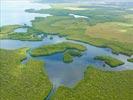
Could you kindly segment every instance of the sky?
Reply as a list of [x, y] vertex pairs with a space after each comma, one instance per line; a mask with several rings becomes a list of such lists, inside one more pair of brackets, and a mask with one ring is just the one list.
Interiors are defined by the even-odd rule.
[[[78, 1], [87, 2], [85, 1], [90, 2], [88, 1], [95, 2], [106, 2], [104, 1], [109, 2], [133, 2], [133, 0], [23, 0], [26, 1], [34, 1], [41, 2], [39, 1], [48, 2], [67, 2], [71, 1], [76, 2]], [[24, 1], [22, 0], [0, 0], [1, 1]]]
[[105, 2], [103, 1], [110, 2], [133, 2], [133, 0], [35, 0], [38, 1], [44, 1], [45, 2], [50, 1], [48, 2], [52, 1], [51, 2], [57, 1], [59, 2], [63, 2], [74, 1], [72, 2], [76, 1], [74, 2], [81, 1], [86, 1], [90, 2], [88, 1], [97, 2]]

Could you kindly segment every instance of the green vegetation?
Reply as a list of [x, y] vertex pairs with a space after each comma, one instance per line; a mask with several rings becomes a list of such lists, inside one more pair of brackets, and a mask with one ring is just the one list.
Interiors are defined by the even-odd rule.
[[89, 24], [85, 19], [79, 18], [81, 19], [76, 19], [72, 17], [68, 16], [49, 16], [51, 17], [43, 18], [37, 18], [33, 21], [32, 22], [32, 29], [45, 33], [55, 34], [64, 35], [80, 34], [83, 34], [84, 33], [86, 29]]
[[85, 47], [79, 44], [68, 42], [63, 42], [61, 43], [55, 44], [43, 46], [32, 50], [31, 53], [32, 56], [44, 56], [51, 55], [55, 53], [64, 52], [66, 50], [70, 49], [74, 49], [82, 51], [85, 51], [87, 49]]
[[[14, 33], [7, 36], [1, 37], [2, 38], [18, 39], [27, 40], [42, 40], [42, 38], [38, 38], [37, 33], [40, 32], [46, 34], [56, 34], [64, 36], [67, 36], [67, 39], [70, 39], [88, 43], [92, 45], [98, 46], [101, 47], [107, 47], [112, 49], [114, 54], [115, 53], [117, 54], [121, 53], [129, 56], [133, 55], [133, 41], [132, 43], [133, 37], [133, 33], [132, 35], [133, 27], [133, 23], [132, 25], [133, 19], [132, 14], [126, 10], [121, 9], [121, 6], [115, 7], [111, 7], [97, 6], [77, 5], [69, 5], [62, 7], [62, 5], [54, 5], [54, 8], [48, 9], [35, 10], [33, 9], [25, 10], [29, 12], [42, 13], [49, 13], [54, 15], [56, 16], [52, 16], [45, 18], [43, 18], [39, 17], [32, 21], [32, 27], [28, 28], [28, 34], [18, 34]], [[80, 18], [76, 18], [67, 15], [71, 13], [79, 15], [86, 16], [88, 17], [88, 19]], [[72, 10], [64, 8], [65, 7], [87, 8], [86, 10]], [[96, 8], [92, 10], [87, 10], [90, 8]], [[81, 37], [82, 34], [82, 39]]]
[[128, 71], [112, 72], [102, 71], [92, 67], [89, 67], [85, 72], [85, 74], [84, 79], [83, 79], [73, 88], [68, 88], [63, 86], [59, 88], [55, 94], [55, 95], [52, 96], [52, 100], [109, 100], [131, 100], [129, 99], [133, 98], [132, 91], [133, 93], [132, 87], [131, 89], [133, 82], [133, 71]]
[[[83, 8], [79, 7], [83, 4], [74, 4], [70, 3], [72, 4], [68, 3], [69, 4], [65, 3], [66, 4], [61, 3], [59, 4], [51, 4], [51, 7], [54, 9], [61, 9], [74, 10], [85, 10], [89, 9], [90, 11], [91, 8], [85, 8], [81, 7]], [[83, 5], [85, 6], [84, 3]], [[92, 9], [93, 9], [94, 8], [92, 8]]]
[[[132, 39], [133, 35], [132, 33], [133, 29], [133, 23], [129, 23], [115, 22], [108, 22], [104, 23], [100, 23], [96, 25], [90, 27], [90, 26], [87, 27], [86, 34], [91, 37], [94, 38], [100, 38], [112, 41], [116, 40], [116, 41], [124, 43], [133, 43], [132, 41], [133, 37]], [[111, 30], [110, 28], [111, 26]]]
[[[88, 35], [82, 35], [82, 39], [80, 35], [72, 35], [66, 38], [68, 39], [78, 41], [87, 43], [98, 47], [107, 47], [112, 49], [113, 53], [119, 54], [120, 53], [130, 56], [133, 55], [133, 48], [132, 50], [133, 46], [133, 43], [124, 42], [120, 42], [115, 40], [107, 40], [107, 39], [103, 37], [101, 38], [96, 37], [94, 38], [93, 36], [93, 38]], [[119, 38], [121, 38], [120, 36]]]
[[8, 36], [4, 36], [4, 37], [0, 39], [9, 39], [16, 40], [29, 41], [41, 41], [42, 39], [43, 38], [39, 38], [37, 35], [28, 33], [11, 33], [13, 34], [8, 34]]
[[63, 57], [63, 61], [66, 63], [71, 63], [73, 60], [73, 56], [72, 56], [67, 52], [65, 52]]
[[34, 60], [32, 60], [32, 59], [25, 64], [21, 64], [21, 61], [26, 58], [26, 51], [29, 49], [25, 48], [24, 49], [12, 50], [6, 50], [0, 49], [0, 84], [1, 84], [0, 88], [1, 100], [42, 100], [47, 96], [50, 91], [52, 87], [52, 85], [48, 79], [48, 76], [46, 75], [46, 71], [44, 74], [44, 70], [43, 68], [44, 64], [45, 63]]
[[126, 61], [133, 62], [133, 58], [130, 58]]
[[15, 29], [22, 27], [21, 25], [9, 25], [1, 27], [0, 28], [0, 35], [8, 34], [12, 33]]
[[0, 27], [0, 39], [10, 39], [17, 40], [21, 40], [26, 41], [24, 40], [33, 41], [39, 41], [43, 39], [44, 38], [39, 38], [37, 33], [34, 33], [36, 32], [32, 30], [28, 30], [28, 32], [23, 33], [19, 32], [19, 33], [13, 31], [16, 29], [21, 28], [26, 26], [16, 25], [8, 25], [6, 26]]
[[[127, 9], [132, 9], [127, 7], [123, 10], [121, 5], [117, 5], [116, 7], [112, 6], [113, 5], [107, 7], [103, 5], [98, 6], [86, 5], [71, 5], [63, 4], [63, 7], [60, 3], [60, 5], [51, 5], [54, 7], [50, 9], [44, 9], [38, 10], [30, 9], [26, 10], [27, 12], [36, 13], [48, 13], [54, 15], [46, 18], [43, 18], [39, 17], [32, 21], [32, 27], [28, 28], [28, 34], [19, 34], [15, 33], [7, 35], [1, 35], [1, 37], [0, 38], [5, 39], [11, 39], [32, 40], [43, 40], [37, 36], [37, 33], [52, 34], [56, 34], [64, 36], [67, 36], [67, 39], [70, 39], [88, 43], [96, 46], [103, 47], [107, 47], [112, 49], [114, 53], [118, 53], [117, 54], [121, 53], [129, 56], [133, 55], [133, 33], [132, 35], [133, 27], [133, 18], [133, 14]], [[83, 16], [87, 16], [89, 18], [75, 18], [71, 16], [68, 15], [70, 14], [75, 14]]]
[[89, 6], [87, 9], [87, 6], [82, 6], [82, 7], [78, 5], [77, 7], [71, 7], [73, 6], [67, 7], [69, 6], [63, 7], [57, 7], [58, 5], [56, 7], [54, 6], [53, 8], [49, 9], [43, 9], [39, 10], [31, 9], [27, 9], [26, 12], [33, 13], [49, 14], [56, 16], [69, 16], [69, 14], [74, 14], [88, 17], [88, 20], [87, 20], [89, 23], [89, 25], [96, 25], [98, 23], [110, 22], [115, 21], [120, 22], [124, 22], [126, 21], [122, 15], [127, 14], [127, 13], [122, 10], [118, 8], [110, 7], [106, 8], [108, 7], [96, 6]]
[[[91, 26], [89, 25], [89, 21], [86, 19], [80, 18], [76, 18], [78, 19], [68, 16], [50, 16], [52, 17], [42, 18], [37, 18], [32, 22], [33, 26], [32, 29], [45, 33], [53, 34], [66, 35], [68, 40], [69, 39], [70, 39], [88, 43], [92, 45], [98, 46], [101, 47], [107, 47], [112, 49], [114, 53], [120, 53], [131, 56], [132, 54], [133, 56], [133, 41], [132, 43], [133, 38], [132, 33], [133, 29], [132, 27], [133, 25], [127, 21], [128, 22], [111, 22], [101, 23]], [[131, 18], [130, 19], [126, 19], [126, 20], [130, 20]], [[81, 37], [82, 35], [82, 39]], [[110, 28], [111, 27], [113, 28]]]
[[[131, 8], [126, 6], [125, 5], [126, 9], [122, 9], [122, 5], [117, 5], [117, 8], [112, 5], [107, 7], [103, 5], [98, 6], [86, 5], [72, 5], [62, 4], [58, 4], [56, 5], [52, 5], [53, 8], [49, 9], [45, 9], [37, 10], [31, 9], [27, 10], [28, 12], [41, 13], [48, 13], [53, 15], [55, 15], [50, 17], [44, 18], [36, 18], [33, 22], [33, 29], [46, 33], [57, 33], [61, 35], [65, 35], [69, 36], [66, 38], [88, 43], [96, 46], [103, 47], [107, 47], [112, 49], [114, 53], [121, 53], [129, 56], [133, 55], [133, 41], [132, 43], [133, 37], [133, 33], [132, 35], [133, 27], [133, 16], [132, 12], [131, 14], [127, 9]], [[74, 18], [69, 16], [69, 14], [75, 14], [83, 16], [87, 16], [89, 18]], [[80, 10], [76, 9], [79, 8]], [[81, 37], [82, 34], [82, 39]]]
[[[32, 21], [32, 27], [28, 27], [28, 31], [25, 33], [18, 33], [13, 31], [18, 28], [24, 27], [20, 25], [9, 25], [0, 27], [0, 39], [9, 39], [30, 40], [34, 41], [37, 40], [41, 40], [44, 38], [39, 38], [38, 35], [39, 33], [48, 34], [57, 34], [63, 36], [67, 36], [67, 39], [70, 39], [83, 42], [100, 47], [107, 47], [112, 49], [114, 53], [120, 53], [125, 54], [130, 56], [133, 55], [133, 33], [132, 35], [133, 29], [133, 14], [128, 10], [132, 8], [127, 8], [121, 9], [118, 7], [91, 6], [80, 6], [82, 5], [74, 6], [66, 6], [68, 7], [56, 6], [54, 4], [54, 8], [37, 10], [31, 9], [26, 10], [27, 12], [36, 13], [48, 13], [54, 15], [46, 18], [39, 17]], [[29, 60], [26, 64], [21, 64], [21, 61], [26, 58], [26, 54], [27, 48], [15, 50], [6, 50], [0, 49], [0, 76], [1, 86], [0, 88], [1, 100], [43, 100], [47, 96], [50, 91], [52, 87], [47, 75], [43, 70], [44, 63], [40, 61], [33, 60], [33, 59]], [[55, 94], [52, 98], [52, 100], [105, 100], [129, 100], [133, 97], [132, 93], [133, 75], [133, 71], [108, 72], [103, 71], [90, 67], [85, 73], [85, 78], [78, 83], [74, 88], [70, 89], [63, 86], [59, 88]], [[65, 42], [61, 43], [55, 44], [40, 47], [32, 50], [31, 53], [32, 56], [43, 56], [50, 55], [56, 53], [63, 52], [64, 56], [63, 58], [64, 62], [69, 63], [73, 61], [73, 57], [82, 55], [82, 51], [84, 51], [87, 49], [85, 47], [79, 44]], [[112, 67], [116, 67], [125, 63], [117, 59], [113, 58], [109, 56], [98, 56], [94, 59], [105, 61], [104, 62]], [[87, 18], [75, 18], [68, 14], [74, 14], [89, 17]], [[133, 62], [132, 58], [127, 60], [130, 62]]]
[[96, 56], [95, 59], [98, 60], [104, 61], [105, 63], [112, 67], [116, 67], [124, 64], [125, 63], [117, 59], [110, 56]]
[[68, 50], [64, 53], [63, 60], [65, 63], [71, 63], [73, 61], [73, 57], [78, 56], [79, 58], [82, 54], [82, 52], [78, 50]]
[[81, 55], [82, 57], [82, 52], [78, 50], [67, 50], [66, 52], [75, 57], [76, 56], [80, 57]]

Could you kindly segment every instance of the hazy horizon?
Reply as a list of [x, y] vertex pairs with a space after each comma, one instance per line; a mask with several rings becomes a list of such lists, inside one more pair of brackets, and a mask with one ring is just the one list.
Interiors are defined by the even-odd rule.
[[33, 0], [35, 1], [48, 2], [133, 2], [133, 0], [70, 0], [72, 1], [64, 0]]
[[[53, 3], [57, 2], [64, 3], [62, 2], [66, 3], [69, 2], [67, 3], [72, 2], [133, 2], [133, 0], [70, 0], [72, 1], [64, 0], [23, 0], [26, 1], [30, 1], [43, 2], [47, 2], [48, 4], [48, 2], [52, 3], [53, 1]], [[3, 1], [24, 1], [22, 0], [0, 0]]]

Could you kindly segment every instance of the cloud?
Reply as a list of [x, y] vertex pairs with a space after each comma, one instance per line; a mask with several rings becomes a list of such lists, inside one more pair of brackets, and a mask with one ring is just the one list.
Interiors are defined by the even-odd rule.
[[20, 2], [25, 1], [32, 1], [38, 2], [42, 2], [46, 3], [44, 2], [48, 3], [52, 3], [61, 2], [59, 3], [68, 2], [133, 2], [133, 0], [1, 0], [0, 1], [4, 1], [4, 2], [8, 1], [12, 2], [11, 1], [15, 2], [19, 2], [20, 1]]

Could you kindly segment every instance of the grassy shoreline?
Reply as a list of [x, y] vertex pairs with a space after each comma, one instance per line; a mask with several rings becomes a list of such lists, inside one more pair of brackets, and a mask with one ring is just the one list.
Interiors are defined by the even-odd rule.
[[[129, 43], [125, 44], [122, 43], [121, 47], [118, 45], [121, 43], [115, 42], [114, 41], [114, 45], [110, 43], [113, 43], [111, 41], [107, 41], [103, 39], [104, 40], [97, 38], [92, 38], [88, 36], [88, 38], [86, 38], [87, 36], [86, 35], [81, 38], [77, 35], [75, 37], [71, 36], [68, 36], [67, 38], [68, 40], [72, 40], [85, 43], [87, 44], [91, 44], [90, 45], [102, 48], [108, 48], [112, 49], [112, 53], [117, 54], [123, 54], [127, 56], [132, 56], [133, 55], [133, 51], [132, 48], [129, 49], [129, 50], [125, 47], [129, 46], [127, 44]], [[130, 47], [132, 46], [132, 44], [131, 42]], [[83, 39], [84, 38], [86, 39]]]
[[[132, 46], [133, 48], [132, 36], [131, 31], [132, 33], [132, 24], [128, 22], [116, 22], [112, 21], [112, 22], [99, 23], [95, 25], [91, 26], [89, 25], [89, 21], [83, 18], [75, 18], [68, 16], [50, 16], [52, 17], [42, 18], [36, 18], [33, 22], [32, 20], [33, 29], [35, 29], [41, 32], [51, 33], [55, 33], [59, 35], [64, 35], [68, 38], [66, 39], [74, 40], [87, 43], [98, 47], [111, 48], [113, 52], [114, 53], [118, 54], [121, 53], [129, 56], [133, 55], [133, 51]], [[110, 27], [113, 27], [111, 30]]]
[[133, 77], [133, 71], [129, 70], [128, 71], [112, 72], [103, 71], [95, 68], [91, 66], [89, 66], [87, 70], [85, 72], [84, 79], [81, 80], [76, 86], [72, 88], [68, 88], [64, 86], [59, 87], [59, 88], [56, 93], [52, 96], [52, 100], [98, 100], [96, 99], [103, 100], [108, 100], [106, 99], [115, 100], [129, 100], [133, 97], [131, 93], [132, 91], [131, 86], [132, 88], [133, 81], [131, 77]]
[[133, 62], [133, 58], [130, 58], [126, 60], [129, 62]]
[[82, 56], [82, 52], [81, 51], [72, 49], [73, 50], [69, 49], [71, 50], [66, 50], [64, 53], [63, 57], [63, 61], [66, 63], [70, 63], [73, 62], [73, 58], [75, 57], [79, 57]]
[[[18, 25], [7, 25], [5, 26], [0, 27], [0, 38], [1, 40], [6, 39], [18, 40], [25, 41], [39, 41], [43, 40], [43, 38], [39, 38], [37, 33], [34, 32], [36, 31], [32, 31], [32, 33], [30, 27], [26, 26]], [[15, 29], [19, 29], [17, 28], [28, 28], [28, 31], [26, 32], [21, 32], [17, 33], [19, 32], [14, 32]]]
[[[133, 33], [132, 15], [124, 9], [120, 9], [116, 7], [84, 6], [79, 5], [76, 7], [68, 7], [62, 8], [62, 6], [55, 6], [51, 9], [44, 9], [38, 10], [30, 9], [26, 12], [35, 13], [48, 13], [54, 15], [46, 18], [38, 17], [32, 20], [32, 27], [28, 27], [28, 31], [24, 33], [18, 33], [13, 31], [18, 28], [24, 27], [20, 25], [9, 25], [0, 27], [0, 39], [8, 39], [26, 41], [42, 41], [43, 38], [39, 38], [38, 35], [41, 34], [49, 35], [49, 34], [62, 36], [66, 36], [67, 39], [86, 43], [95, 46], [103, 48], [111, 48], [113, 53], [118, 54], [123, 54], [129, 56], [133, 56], [133, 38], [132, 31]], [[52, 84], [48, 78], [47, 73], [42, 67], [46, 64], [44, 62], [31, 59], [25, 64], [20, 64], [26, 57], [26, 52], [29, 48], [22, 48], [17, 50], [8, 50], [0, 49], [0, 82], [1, 86], [0, 88], [1, 100], [41, 100], [46, 99], [48, 95], [52, 88]], [[85, 72], [84, 78], [74, 87], [70, 89], [64, 86], [59, 87], [56, 93], [52, 96], [52, 100], [114, 100], [129, 100], [133, 98], [132, 92], [133, 76], [133, 71], [129, 70], [116, 72], [110, 71], [104, 71], [97, 69], [90, 65]], [[74, 57], [78, 57], [82, 56], [82, 52], [87, 48], [79, 44], [73, 43], [64, 42], [57, 44], [44, 46], [34, 49], [29, 53], [33, 56], [46, 56], [51, 55], [57, 53], [64, 53], [63, 61], [66, 63], [71, 63]], [[95, 59], [103, 61], [112, 67], [116, 67], [120, 65], [124, 64], [124, 62], [114, 58], [107, 56], [97, 56]], [[73, 16], [69, 16], [69, 14], [76, 14], [82, 16], [86, 16], [89, 18], [76, 18]], [[133, 63], [133, 58], [126, 60]], [[71, 49], [78, 50], [77, 51], [71, 51]]]
[[10, 40], [8, 39], [12, 40], [16, 40], [25, 41], [42, 41], [44, 39], [40, 39], [36, 38], [37, 39], [33, 38], [35, 39], [27, 38], [20, 38], [16, 37], [18, 38], [14, 37], [16, 38], [8, 37], [3, 37], [5, 38], [0, 38], [0, 40]]
[[24, 49], [12, 50], [8, 50], [0, 49], [0, 74], [1, 86], [0, 88], [1, 100], [9, 100], [7, 99], [14, 100], [42, 100], [47, 96], [50, 91], [52, 87], [52, 85], [48, 78], [47, 74], [46, 73], [43, 69], [44, 63], [40, 61], [32, 60], [34, 59], [29, 60], [26, 64], [21, 64], [21, 61], [26, 58], [26, 54], [27, 48], [22, 48]]
[[108, 56], [97, 56], [93, 59], [103, 61], [108, 65], [113, 68], [114, 67], [116, 67], [124, 64], [124, 62], [122, 62], [122, 61], [112, 57]]
[[1, 36], [3, 34], [9, 34], [13, 32], [14, 30], [22, 27], [22, 25], [8, 25], [0, 27], [0, 32]]
[[30, 53], [32, 56], [46, 56], [51, 55], [56, 53], [60, 53], [64, 52], [69, 49], [75, 49], [81, 51], [85, 51], [86, 49], [87, 48], [79, 44], [68, 42], [64, 42], [60, 43], [51, 45], [42, 46], [38, 48], [32, 50]]
[[71, 55], [67, 52], [65, 52], [63, 56], [63, 60], [65, 63], [69, 63], [73, 62], [73, 56]]
[[[32, 27], [28, 28], [28, 32], [25, 36], [25, 34], [21, 34], [13, 33], [6, 37], [5, 38], [24, 40], [24, 41], [28, 40], [33, 41], [40, 41], [43, 39], [37, 37], [37, 32], [44, 34], [56, 34], [62, 36], [66, 36], [67, 38], [68, 39], [83, 42], [90, 44], [94, 46], [106, 48], [111, 48], [113, 53], [118, 54], [123, 54], [129, 56], [133, 55], [133, 50], [132, 33], [131, 35], [132, 29], [132, 24], [128, 22], [109, 22], [97, 24], [93, 26], [90, 26], [88, 21], [86, 19], [80, 18], [75, 18], [68, 16], [49, 16], [51, 17], [43, 18], [39, 17], [32, 21]], [[109, 30], [111, 26], [112, 28], [113, 29]]]

